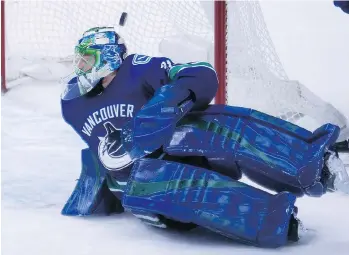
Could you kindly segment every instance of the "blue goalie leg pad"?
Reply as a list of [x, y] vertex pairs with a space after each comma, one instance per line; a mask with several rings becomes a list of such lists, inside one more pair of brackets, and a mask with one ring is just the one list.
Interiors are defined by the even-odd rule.
[[178, 125], [170, 142], [164, 146], [164, 151], [173, 156], [205, 156], [213, 168], [230, 177], [239, 177], [239, 172], [242, 172], [259, 184], [278, 192], [289, 191], [301, 196], [305, 194], [313, 196], [321, 196], [327, 191], [323, 174], [324, 156], [326, 149], [333, 145], [339, 136], [339, 127], [329, 124], [323, 125], [314, 132], [311, 132], [284, 120], [250, 109], [238, 107], [215, 105], [203, 112], [194, 112], [187, 115]]
[[286, 244], [290, 218], [294, 208], [296, 197], [290, 193], [285, 192], [277, 195], [273, 195], [227, 177], [205, 169], [179, 163], [155, 159], [143, 159], [135, 162], [123, 199], [123, 205], [128, 211], [147, 213], [151, 215], [162, 215], [168, 218], [184, 223], [193, 223], [211, 230], [238, 241], [245, 243], [263, 247], [278, 247]]
[[100, 165], [98, 160], [88, 148], [81, 151], [82, 163], [82, 170], [80, 176], [73, 192], [63, 208], [61, 214], [69, 216], [84, 216], [94, 214], [102, 214], [121, 213], [123, 210], [121, 203], [121, 201], [116, 198], [109, 189], [107, 185], [106, 174], [106, 170]]

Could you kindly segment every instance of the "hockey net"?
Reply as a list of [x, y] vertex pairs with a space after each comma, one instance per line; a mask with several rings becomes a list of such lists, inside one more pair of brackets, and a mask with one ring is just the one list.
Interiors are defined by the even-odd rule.
[[[220, 89], [215, 102], [253, 108], [298, 124], [311, 130], [323, 123], [333, 123], [339, 125], [342, 130], [340, 140], [349, 136], [346, 118], [335, 108], [318, 97], [299, 82], [289, 80], [277, 55], [265, 24], [259, 3], [254, 1], [131, 1], [42, 1], [38, 0], [28, 1], [5, 0], [5, 25], [2, 21], [2, 32], [5, 37], [6, 81], [9, 87], [11, 82], [22, 77], [41, 80], [58, 80], [72, 72], [71, 62], [74, 45], [85, 30], [97, 26], [114, 26], [116, 30], [125, 39], [129, 53], [135, 53], [156, 56], [166, 56], [172, 58], [175, 62], [208, 61], [216, 67], [220, 82]], [[122, 12], [127, 12], [127, 19], [124, 26], [118, 25]]]

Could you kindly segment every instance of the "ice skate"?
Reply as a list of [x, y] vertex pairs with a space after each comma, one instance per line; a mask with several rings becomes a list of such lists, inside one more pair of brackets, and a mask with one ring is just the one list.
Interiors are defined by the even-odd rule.
[[349, 194], [349, 176], [346, 168], [342, 160], [338, 157], [338, 152], [329, 150], [326, 154], [325, 157], [324, 175], [326, 176], [327, 182], [326, 180], [327, 188], [328, 190], [333, 192], [336, 191], [343, 192], [347, 194]]

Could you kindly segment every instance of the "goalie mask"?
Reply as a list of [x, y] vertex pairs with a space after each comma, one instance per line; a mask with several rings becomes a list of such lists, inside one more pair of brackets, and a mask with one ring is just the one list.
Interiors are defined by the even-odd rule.
[[93, 89], [99, 82], [103, 78], [117, 70], [125, 59], [127, 50], [121, 37], [116, 33], [112, 27], [96, 27], [88, 30], [84, 33], [82, 38], [78, 42], [75, 48], [74, 62], [75, 76], [74, 82], [70, 81], [63, 96], [64, 99], [72, 99], [84, 95]]

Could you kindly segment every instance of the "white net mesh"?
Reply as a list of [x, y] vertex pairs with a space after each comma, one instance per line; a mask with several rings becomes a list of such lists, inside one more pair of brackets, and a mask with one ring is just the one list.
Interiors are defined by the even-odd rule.
[[267, 29], [259, 3], [254, 1], [229, 1], [227, 5], [227, 53], [227, 92], [226, 96], [228, 104], [248, 107], [260, 110], [274, 116], [277, 116], [312, 130], [322, 124], [331, 123], [339, 125], [342, 130], [341, 139], [349, 136], [347, 121], [343, 114], [341, 113], [331, 105], [323, 101], [303, 85], [297, 81], [290, 81], [277, 55]]
[[[46, 70], [49, 76], [57, 78], [70, 71], [53, 64], [68, 59], [73, 52], [74, 45], [84, 31], [94, 26], [114, 26], [126, 41], [129, 52], [157, 56], [169, 56], [176, 62], [197, 61], [203, 60], [214, 63], [213, 49], [214, 35], [213, 1], [207, 1], [97, 1], [16, 1], [6, 0], [6, 35], [7, 81], [29, 73], [36, 78], [42, 78], [46, 75], [41, 71]], [[277, 116], [311, 129], [327, 122], [338, 124], [343, 129], [342, 136], [349, 136], [345, 117], [332, 106], [326, 103], [298, 82], [289, 80], [276, 53], [268, 33], [259, 4], [253, 1], [227, 1], [227, 33], [226, 38], [227, 58], [219, 61], [227, 62], [227, 104], [249, 107]], [[126, 25], [121, 28], [118, 24], [122, 12], [128, 12]], [[34, 70], [21, 67], [44, 62]], [[314, 122], [314, 127], [308, 124]], [[53, 75], [57, 70], [59, 74]], [[48, 70], [49, 66], [54, 67]]]
[[[70, 1], [6, 1], [6, 37], [7, 47], [6, 54], [9, 65], [7, 79], [17, 78], [20, 74], [18, 69], [23, 65], [18, 65], [20, 59], [26, 65], [45, 58], [58, 60], [67, 59], [73, 52], [75, 44], [85, 30], [98, 26], [114, 26], [116, 30], [125, 39], [129, 53], [145, 54], [155, 56], [171, 54], [173, 58], [180, 60], [189, 60], [196, 58], [207, 60], [209, 48], [212, 49], [213, 37], [213, 29], [200, 2], [196, 1], [178, 1], [172, 2], [164, 1]], [[125, 27], [118, 26], [122, 12], [128, 13]], [[189, 47], [194, 50], [189, 56], [184, 50]], [[175, 40], [177, 49], [172, 49]]]

